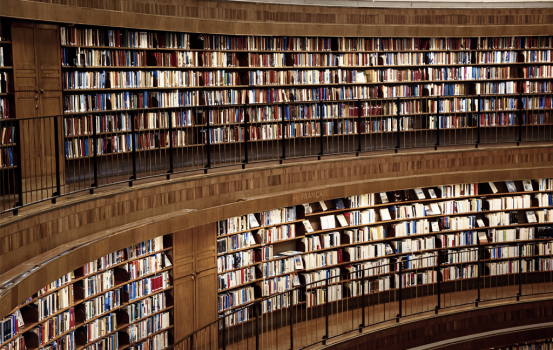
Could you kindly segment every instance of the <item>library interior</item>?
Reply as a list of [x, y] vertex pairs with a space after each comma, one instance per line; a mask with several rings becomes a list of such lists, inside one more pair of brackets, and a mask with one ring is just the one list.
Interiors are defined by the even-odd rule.
[[41, 0], [0, 0], [0, 350], [150, 350], [449, 349], [553, 349], [553, 0]]

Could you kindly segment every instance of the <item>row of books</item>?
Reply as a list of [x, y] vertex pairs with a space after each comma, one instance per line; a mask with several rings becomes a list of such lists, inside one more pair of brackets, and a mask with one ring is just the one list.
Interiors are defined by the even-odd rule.
[[85, 320], [89, 321], [88, 320], [105, 313], [111, 310], [120, 306], [122, 301], [122, 288], [116, 288], [90, 300], [83, 302], [84, 311], [85, 315]]
[[5, 119], [10, 118], [10, 108], [11, 102], [10, 104], [10, 99], [2, 98], [0, 96], [0, 119]]
[[221, 50], [248, 50], [252, 51], [259, 50], [268, 51], [272, 50], [291, 51], [331, 51], [331, 38], [303, 37], [291, 37], [253, 36], [234, 36], [209, 34], [205, 35], [204, 44], [204, 49]]
[[141, 48], [174, 48], [185, 49], [189, 48], [190, 34], [180, 33], [158, 32], [150, 32], [125, 29], [82, 28], [74, 27], [60, 27], [61, 45], [86, 46], [101, 46], [118, 47]]
[[154, 293], [161, 290], [168, 288], [170, 285], [170, 276], [168, 271], [164, 271], [151, 277], [125, 284], [123, 289], [128, 295], [130, 300], [134, 300]]
[[99, 338], [108, 334], [109, 333], [114, 332], [117, 327], [117, 318], [115, 313], [111, 313], [105, 316], [94, 320], [87, 324], [83, 327], [87, 344], [93, 342]]
[[85, 276], [90, 275], [97, 272], [97, 271], [106, 269], [116, 264], [118, 264], [125, 260], [125, 250], [120, 250], [115, 252], [108, 254], [94, 261], [88, 263], [83, 266], [83, 272]]
[[[129, 350], [163, 350], [169, 346], [169, 332], [165, 331], [155, 335], [147, 340], [129, 347]], [[110, 350], [109, 348], [104, 350]]]
[[42, 288], [38, 291], [38, 296], [41, 296], [47, 294], [52, 290], [56, 289], [67, 284], [71, 283], [75, 277], [74, 271], [73, 271], [64, 275]]
[[61, 47], [61, 66], [84, 67], [146, 67], [148, 62], [147, 58], [148, 58], [146, 51], [124, 50], [86, 49], [84, 48], [71, 48]]
[[375, 98], [404, 97], [423, 97], [423, 90], [431, 96], [451, 96], [464, 94], [469, 89], [463, 84], [425, 84], [417, 86], [379, 86], [375, 87], [365, 86], [351, 86], [335, 87], [274, 89], [226, 90], [204, 91], [200, 92], [195, 90], [162, 92], [158, 91], [130, 92], [125, 92], [98, 94], [65, 95], [64, 100], [64, 113], [157, 107], [187, 107], [200, 105], [200, 94], [204, 105], [242, 104], [247, 103], [279, 103], [292, 101], [303, 102], [313, 102], [335, 100], [351, 100]]
[[154, 333], [169, 327], [170, 325], [170, 317], [169, 312], [164, 312], [152, 316], [145, 320], [132, 324], [127, 328], [127, 332], [129, 336], [129, 341], [132, 343], [143, 339]]
[[172, 266], [172, 264], [164, 253], [156, 253], [158, 254], [151, 255], [145, 258], [131, 261], [127, 263], [122, 266], [129, 274], [129, 279], [136, 279], [150, 274], [155, 273], [168, 267]]
[[133, 322], [141, 318], [143, 318], [160, 311], [164, 309], [168, 306], [165, 293], [161, 292], [150, 297], [143, 299], [138, 302], [128, 305], [126, 309], [129, 317], [129, 322]]
[[31, 332], [35, 332], [38, 336], [39, 344], [43, 345], [47, 344], [54, 338], [72, 329], [74, 329], [75, 325], [75, 312], [74, 307], [64, 312], [53, 317], [42, 323], [37, 327], [31, 330]]
[[20, 310], [17, 310], [0, 321], [0, 340], [2, 343], [6, 342], [11, 339], [15, 338], [16, 336], [20, 334], [20, 330], [25, 324]]
[[553, 42], [551, 37], [543, 36], [526, 36], [516, 37], [486, 37], [464, 38], [338, 38], [338, 49], [344, 51], [373, 51], [414, 50], [469, 50], [473, 49], [484, 50], [509, 49], [550, 48]]
[[34, 303], [38, 310], [38, 320], [41, 321], [63, 309], [67, 308], [73, 304], [74, 300], [74, 291], [73, 284], [72, 284], [57, 290], [45, 296], [41, 297]]

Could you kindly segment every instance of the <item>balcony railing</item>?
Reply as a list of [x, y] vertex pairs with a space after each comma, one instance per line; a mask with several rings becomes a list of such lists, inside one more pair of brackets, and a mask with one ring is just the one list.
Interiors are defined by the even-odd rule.
[[[283, 104], [262, 104], [176, 108], [150, 108], [142, 110], [81, 113], [36, 118], [0, 119], [0, 214], [8, 212], [18, 213], [18, 209], [46, 200], [56, 201], [59, 197], [85, 191], [93, 192], [98, 188], [120, 184], [132, 186], [134, 181], [158, 177], [170, 177], [176, 174], [232, 166], [246, 167], [248, 163], [281, 162], [295, 158], [320, 159], [324, 156], [349, 154], [358, 156], [376, 151], [396, 151], [403, 149], [469, 145], [477, 147], [481, 144], [553, 141], [552, 109], [545, 108], [524, 108], [523, 94], [509, 94], [507, 98], [519, 102], [501, 110], [490, 110], [481, 100], [495, 98], [482, 96], [479, 104], [471, 97], [472, 102], [462, 106], [451, 106], [453, 96], [334, 101], [294, 102]], [[256, 115], [264, 107], [272, 108], [275, 115]], [[219, 116], [228, 115], [228, 109], [233, 109], [232, 121], [223, 121]], [[148, 113], [157, 113], [157, 119], [147, 119]], [[551, 94], [541, 94], [549, 99]], [[442, 112], [453, 108], [454, 112]], [[110, 119], [105, 115], [118, 116]]]

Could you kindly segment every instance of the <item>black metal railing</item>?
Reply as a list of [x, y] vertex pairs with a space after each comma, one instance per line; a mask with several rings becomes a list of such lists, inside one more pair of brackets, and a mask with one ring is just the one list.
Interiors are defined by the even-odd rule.
[[453, 96], [358, 100], [301, 102], [172, 108], [150, 108], [131, 111], [106, 111], [34, 118], [2, 119], [0, 125], [0, 213], [12, 212], [17, 215], [19, 208], [47, 200], [55, 202], [58, 197], [84, 191], [93, 193], [96, 188], [121, 184], [132, 186], [134, 181], [183, 173], [230, 166], [244, 166], [253, 163], [311, 157], [320, 159], [324, 156], [347, 154], [358, 155], [374, 151], [422, 148], [436, 149], [443, 146], [477, 145], [489, 143], [516, 143], [536, 141], [553, 141], [553, 121], [550, 117], [551, 109], [529, 109], [521, 102], [525, 95], [512, 94], [507, 96], [518, 100], [517, 108], [493, 112], [486, 104], [493, 96], [474, 96], [463, 109], [467, 112], [443, 112], [451, 109]]
[[[440, 310], [467, 305], [478, 306], [494, 300], [506, 299], [519, 300], [524, 297], [553, 293], [553, 239], [549, 238], [528, 243], [516, 242], [504, 242], [498, 247], [487, 244], [476, 244], [439, 249], [423, 257], [419, 251], [409, 257], [401, 254], [392, 254], [367, 262], [336, 264], [318, 268], [320, 279], [310, 281], [307, 276], [318, 276], [308, 269], [293, 270], [290, 274], [299, 274], [300, 282], [291, 277], [289, 286], [282, 291], [264, 290], [264, 283], [254, 289], [252, 299], [261, 294], [256, 302], [246, 301], [233, 308], [223, 302], [232, 291], [240, 291], [236, 296], [250, 295], [240, 290], [240, 286], [219, 292], [219, 319], [176, 341], [168, 350], [201, 349], [302, 349], [346, 337], [353, 332], [361, 333], [367, 327], [391, 321], [399, 322], [404, 317], [428, 313], [438, 314]], [[347, 273], [333, 272], [335, 266], [346, 268]]]

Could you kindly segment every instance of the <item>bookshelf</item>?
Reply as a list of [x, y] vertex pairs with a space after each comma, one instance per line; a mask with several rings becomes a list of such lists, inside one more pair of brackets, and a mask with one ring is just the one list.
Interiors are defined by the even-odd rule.
[[[226, 219], [217, 223], [219, 318], [237, 308], [264, 299], [261, 311], [267, 313], [294, 303], [312, 307], [324, 303], [326, 292], [330, 302], [360, 295], [363, 280], [366, 292], [375, 293], [392, 290], [402, 284], [403, 288], [436, 284], [439, 277], [443, 282], [461, 280], [474, 283], [479, 274], [484, 278], [498, 278], [514, 274], [551, 270], [553, 243], [553, 182], [551, 179], [463, 184], [401, 190], [383, 193], [372, 193], [318, 202]], [[234, 325], [253, 319], [253, 311], [246, 308], [241, 312], [227, 317], [227, 325]], [[317, 284], [306, 287], [300, 286], [336, 276], [335, 283], [328, 286], [328, 291]], [[363, 279], [360, 272], [358, 278], [342, 279], [344, 274], [369, 269]], [[291, 295], [285, 294], [269, 300], [265, 297], [294, 289]], [[268, 214], [279, 219], [266, 221]], [[397, 272], [401, 263], [402, 280]]]
[[[550, 140], [553, 136], [549, 118], [551, 107], [551, 37], [391, 38], [339, 38], [203, 35], [76, 26], [61, 28], [61, 38], [65, 120], [83, 118], [128, 118], [127, 127], [109, 134], [98, 132], [94, 136], [73, 133], [73, 140], [67, 140], [66, 161], [70, 170], [88, 164], [95, 153], [92, 139], [98, 139], [97, 156], [101, 158], [99, 176], [126, 179], [142, 174], [158, 175], [170, 162], [173, 172], [270, 160], [404, 148], [446, 146], [468, 144]], [[143, 131], [137, 124], [146, 117], [148, 125], [157, 124], [149, 120], [165, 114], [178, 116], [163, 124], [166, 129]], [[185, 114], [186, 123], [177, 122]]]
[[173, 341], [173, 306], [172, 277], [173, 273], [172, 256], [172, 235], [165, 235], [111, 253], [87, 264], [59, 278], [37, 292], [2, 321], [2, 333], [3, 337], [0, 349], [5, 350], [41, 349], [54, 349], [58, 348], [82, 350], [117, 349], [139, 349], [146, 345], [159, 350], [168, 347]]

